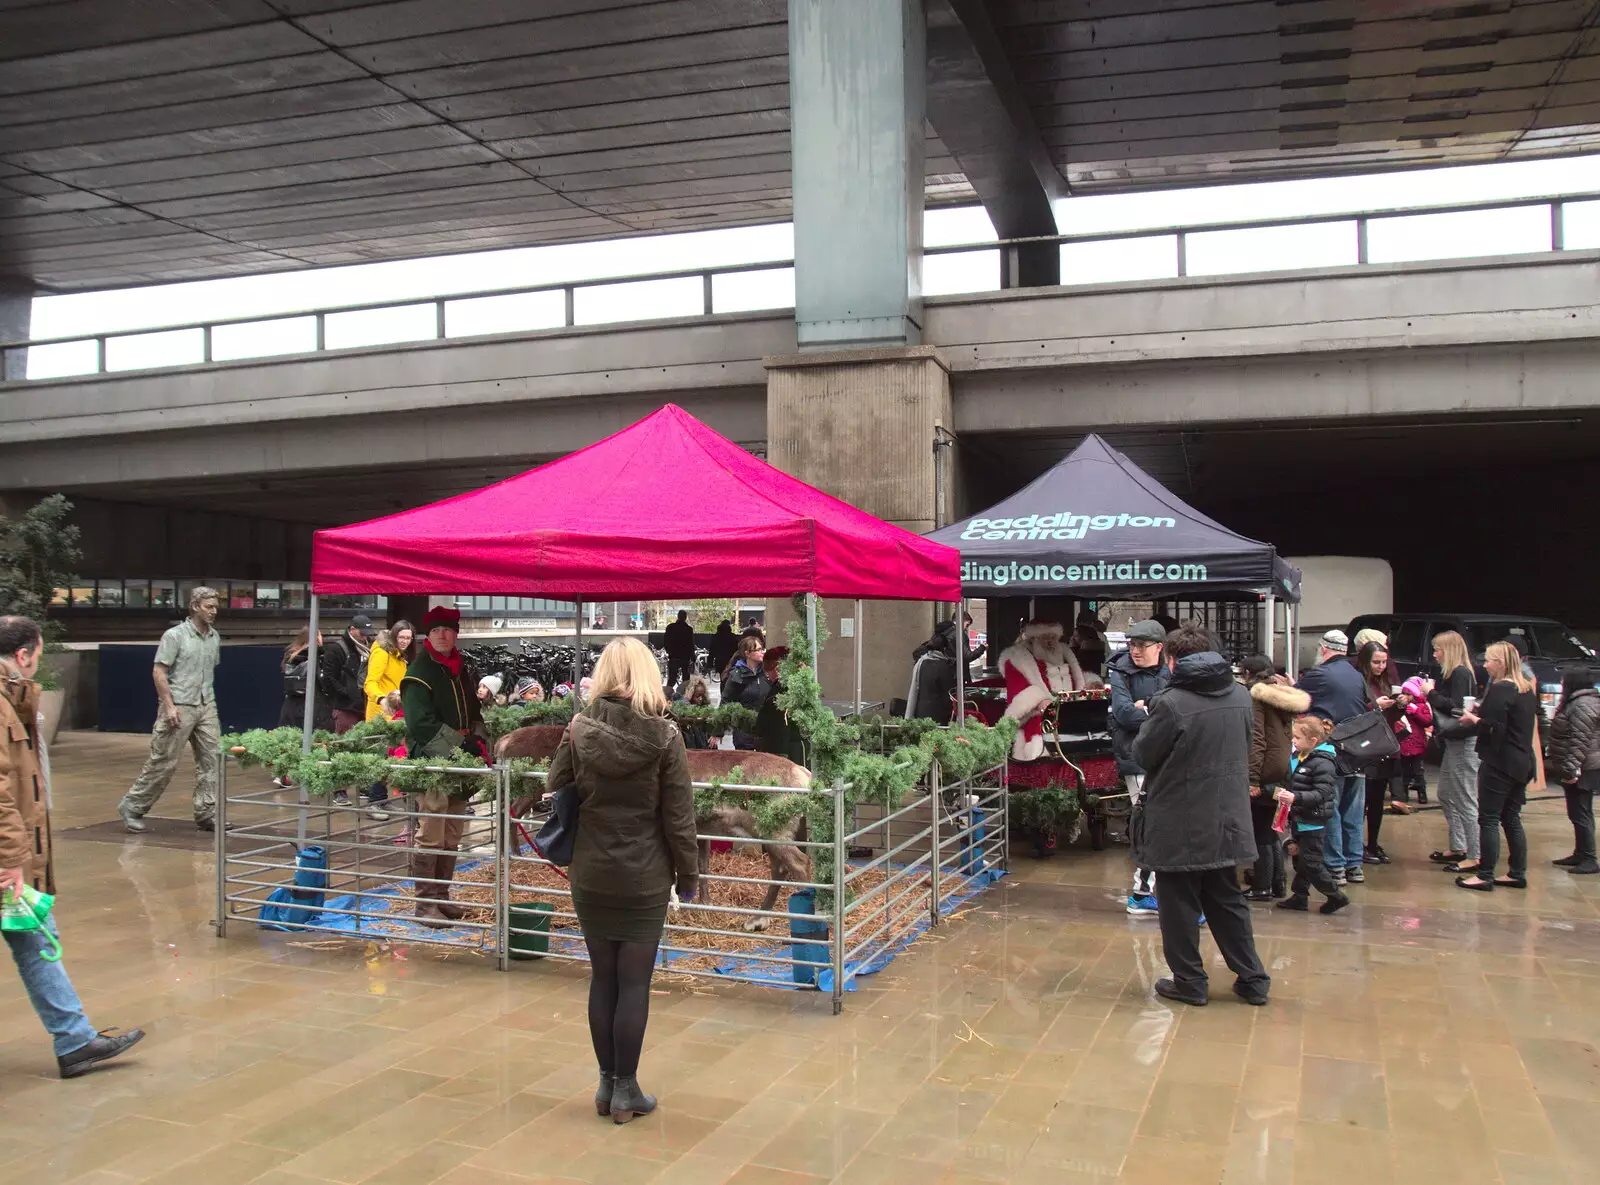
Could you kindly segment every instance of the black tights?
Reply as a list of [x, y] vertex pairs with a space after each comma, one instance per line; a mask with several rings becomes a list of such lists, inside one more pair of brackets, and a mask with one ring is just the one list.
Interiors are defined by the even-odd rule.
[[588, 1016], [592, 1043], [600, 1069], [624, 1077], [636, 1077], [648, 1018], [650, 985], [659, 943], [625, 942], [585, 937], [591, 964], [591, 982], [588, 1005]]

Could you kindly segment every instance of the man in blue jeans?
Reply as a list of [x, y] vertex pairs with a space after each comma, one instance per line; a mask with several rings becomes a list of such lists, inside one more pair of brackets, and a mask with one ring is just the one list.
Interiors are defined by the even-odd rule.
[[[38, 732], [39, 685], [33, 680], [43, 648], [39, 625], [24, 617], [0, 616], [0, 894], [20, 893], [26, 885], [42, 893], [54, 893], [48, 802], [48, 766]], [[33, 1007], [52, 1036], [61, 1078], [75, 1077], [124, 1052], [144, 1036], [139, 1029], [119, 1036], [101, 1035], [91, 1025], [61, 962], [54, 918], [49, 917], [42, 928], [2, 932]]]
[[[1368, 711], [1365, 681], [1350, 659], [1348, 637], [1341, 629], [1330, 629], [1321, 636], [1317, 665], [1303, 674], [1297, 686], [1313, 698], [1308, 712], [1322, 717], [1336, 725]], [[1324, 833], [1324, 859], [1328, 870], [1339, 885], [1364, 882], [1363, 849], [1365, 814], [1365, 777], [1341, 759], [1337, 767], [1339, 778], [1334, 816], [1329, 820]]]

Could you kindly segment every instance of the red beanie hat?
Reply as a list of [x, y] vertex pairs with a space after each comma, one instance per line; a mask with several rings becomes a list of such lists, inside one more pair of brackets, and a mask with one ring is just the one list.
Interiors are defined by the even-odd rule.
[[461, 617], [459, 611], [453, 607], [437, 606], [428, 610], [422, 621], [422, 630], [425, 634], [438, 627], [447, 627], [459, 630]]

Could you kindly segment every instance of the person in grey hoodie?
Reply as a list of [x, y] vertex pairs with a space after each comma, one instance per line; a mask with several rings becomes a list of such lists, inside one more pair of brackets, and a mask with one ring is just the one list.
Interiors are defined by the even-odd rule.
[[1208, 979], [1200, 949], [1199, 920], [1203, 913], [1226, 963], [1236, 976], [1233, 992], [1250, 1004], [1265, 1005], [1271, 982], [1256, 951], [1250, 914], [1235, 876], [1235, 869], [1257, 859], [1250, 813], [1249, 774], [1253, 710], [1249, 693], [1235, 681], [1230, 663], [1212, 649], [1211, 639], [1197, 627], [1183, 626], [1169, 634], [1163, 647], [1171, 674], [1168, 687], [1158, 695], [1134, 744], [1134, 756], [1146, 772], [1143, 809], [1135, 827], [1135, 862], [1156, 872], [1160, 883], [1159, 912], [1165, 958], [1173, 974], [1156, 982], [1155, 991], [1164, 998], [1200, 1006], [1208, 1001]]

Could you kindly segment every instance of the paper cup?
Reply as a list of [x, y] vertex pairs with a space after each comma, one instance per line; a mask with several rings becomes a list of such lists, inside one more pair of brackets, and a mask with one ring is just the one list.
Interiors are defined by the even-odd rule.
[[1478, 701], [1476, 697], [1471, 696], [1463, 697], [1463, 711], [1469, 713], [1474, 712]]

